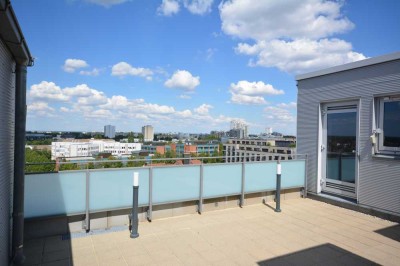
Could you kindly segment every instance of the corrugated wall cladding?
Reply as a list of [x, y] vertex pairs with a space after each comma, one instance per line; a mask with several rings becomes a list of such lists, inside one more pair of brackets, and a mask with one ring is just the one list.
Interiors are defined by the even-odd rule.
[[317, 183], [317, 171], [318, 135], [319, 115], [318, 110], [320, 103], [351, 99], [360, 99], [360, 108], [359, 112], [360, 122], [359, 150], [360, 154], [359, 169], [359, 203], [365, 205], [393, 212], [400, 214], [400, 160], [376, 158], [372, 157], [370, 137], [372, 133], [372, 109], [374, 96], [387, 93], [400, 93], [400, 60], [379, 64], [313, 78], [298, 81], [298, 119], [297, 123], [298, 153], [302, 154], [309, 153], [308, 176], [308, 189], [316, 193]]
[[15, 67], [15, 65], [10, 53], [0, 38], [0, 128], [0, 184], [0, 265], [8, 265], [9, 247], [11, 215], [12, 184], [14, 157], [14, 114], [15, 92], [15, 75], [13, 74]]

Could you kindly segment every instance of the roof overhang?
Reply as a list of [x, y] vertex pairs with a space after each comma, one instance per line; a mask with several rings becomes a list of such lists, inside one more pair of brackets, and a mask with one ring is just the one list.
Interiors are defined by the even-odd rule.
[[30, 66], [33, 65], [33, 59], [31, 55], [28, 47], [18, 22], [15, 14], [9, 0], [0, 0], [0, 38], [5, 44], [8, 48], [17, 63], [18, 64]]
[[400, 59], [400, 52], [396, 52], [394, 53], [388, 54], [380, 56], [354, 62], [325, 69], [320, 70], [308, 73], [298, 75], [295, 77], [296, 81], [312, 78], [320, 76], [327, 75], [335, 73], [349, 70], [373, 65], [383, 63]]

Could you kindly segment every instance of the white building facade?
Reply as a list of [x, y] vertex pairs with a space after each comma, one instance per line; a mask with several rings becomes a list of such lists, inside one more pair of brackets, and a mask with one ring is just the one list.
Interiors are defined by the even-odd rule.
[[52, 160], [55, 160], [57, 158], [86, 157], [96, 156], [99, 153], [110, 153], [114, 156], [130, 155], [134, 152], [140, 151], [142, 144], [140, 143], [123, 143], [110, 141], [96, 140], [91, 140], [87, 142], [52, 142], [52, 147], [51, 151], [52, 155]]

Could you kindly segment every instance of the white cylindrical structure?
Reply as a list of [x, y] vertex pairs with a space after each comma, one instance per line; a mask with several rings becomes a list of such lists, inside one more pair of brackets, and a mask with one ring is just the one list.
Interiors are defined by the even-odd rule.
[[277, 166], [277, 174], [280, 175], [281, 175], [282, 170], [281, 169], [281, 165], [278, 161]]
[[134, 172], [133, 181], [133, 186], [137, 186], [135, 187], [139, 186], [139, 174], [138, 172]]

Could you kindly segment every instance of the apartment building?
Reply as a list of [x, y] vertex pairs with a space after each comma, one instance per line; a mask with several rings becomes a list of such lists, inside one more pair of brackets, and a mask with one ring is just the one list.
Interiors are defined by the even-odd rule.
[[159, 154], [164, 155], [166, 152], [171, 150], [171, 146], [169, 145], [142, 145], [142, 151], [146, 151], [152, 154], [158, 153]]
[[104, 137], [111, 138], [115, 138], [115, 126], [111, 125], [107, 125], [105, 126], [104, 127]]
[[142, 131], [144, 142], [153, 141], [154, 139], [154, 129], [151, 125], [147, 125], [142, 127]]
[[228, 142], [224, 144], [224, 151], [225, 161], [228, 162], [268, 161], [269, 160], [292, 160], [296, 152], [296, 148], [292, 148], [290, 144], [294, 144], [296, 142], [292, 140], [287, 140], [273, 139], [269, 140], [249, 139], [229, 139]]
[[213, 155], [214, 153], [219, 151], [219, 144], [217, 143], [213, 143], [193, 142], [188, 142], [184, 143], [170, 144], [172, 150], [177, 151], [175, 152], [179, 155], [188, 154], [194, 154], [198, 155], [204, 153], [208, 155]]

